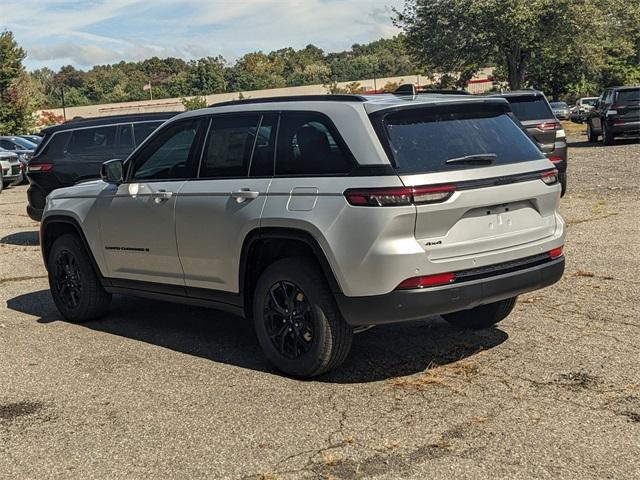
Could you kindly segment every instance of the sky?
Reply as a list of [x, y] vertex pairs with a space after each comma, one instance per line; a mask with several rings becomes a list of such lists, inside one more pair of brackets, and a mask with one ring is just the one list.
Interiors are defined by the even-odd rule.
[[355, 43], [364, 43], [384, 37], [390, 37], [399, 33], [390, 20], [392, 7], [401, 8], [404, 0], [0, 0], [0, 30], [12, 30], [19, 44], [27, 51], [26, 68], [32, 70], [46, 66], [55, 70], [66, 64], [85, 69], [97, 64], [115, 63], [122, 60], [135, 61], [155, 56], [163, 57], [172, 56], [187, 59], [223, 55], [230, 63], [247, 52], [261, 50], [266, 52], [285, 47], [301, 48], [311, 43], [329, 52], [345, 50]]

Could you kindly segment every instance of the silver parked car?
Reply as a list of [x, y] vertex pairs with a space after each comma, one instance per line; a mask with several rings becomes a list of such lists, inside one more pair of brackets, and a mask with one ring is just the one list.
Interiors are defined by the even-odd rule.
[[564, 272], [564, 223], [559, 214], [560, 186], [556, 169], [512, 119], [508, 102], [501, 98], [436, 95], [331, 95], [233, 101], [178, 115], [159, 128], [126, 159], [105, 162], [101, 179], [53, 191], [48, 197], [41, 226], [41, 246], [56, 307], [69, 321], [85, 321], [106, 315], [112, 293], [210, 306], [252, 318], [259, 342], [269, 360], [285, 373], [306, 378], [335, 368], [348, 356], [354, 331], [365, 326], [420, 319], [439, 314], [458, 328], [488, 328], [505, 318], [513, 309], [517, 295], [556, 283]]

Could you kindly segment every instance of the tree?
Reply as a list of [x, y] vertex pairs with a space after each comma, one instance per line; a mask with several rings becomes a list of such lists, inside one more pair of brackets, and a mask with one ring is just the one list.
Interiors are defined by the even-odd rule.
[[189, 98], [181, 98], [181, 102], [187, 111], [195, 110], [207, 107], [207, 102], [205, 97], [197, 96]]
[[[463, 85], [482, 67], [494, 65], [503, 73], [511, 89], [519, 89], [528, 84], [528, 76], [535, 70], [555, 73], [552, 64], [562, 68], [560, 75], [551, 81], [558, 93], [558, 85], [565, 85], [576, 73], [575, 68], [584, 69], [585, 65], [597, 66], [602, 63], [603, 46], [610, 38], [607, 31], [607, 24], [615, 22], [635, 4], [637, 0], [456, 0], [407, 0], [404, 10], [396, 12], [395, 23], [405, 30], [408, 46], [415, 59], [424, 65], [430, 73], [442, 72], [456, 75], [458, 85]], [[617, 11], [611, 7], [612, 2], [616, 4]]]
[[16, 43], [11, 32], [5, 31], [0, 34], [0, 135], [27, 133], [32, 129], [35, 124], [34, 116], [35, 106], [37, 87], [27, 74], [22, 64], [27, 53]]

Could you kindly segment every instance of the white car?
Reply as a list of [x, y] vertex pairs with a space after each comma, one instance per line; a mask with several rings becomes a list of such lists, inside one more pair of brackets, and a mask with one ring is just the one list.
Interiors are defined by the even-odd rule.
[[548, 286], [561, 279], [564, 268], [564, 223], [558, 211], [561, 189], [556, 168], [513, 119], [510, 104], [503, 98], [456, 95], [331, 95], [253, 99], [219, 104], [173, 117], [147, 138], [125, 161], [114, 159], [102, 164], [101, 179], [55, 190], [48, 195], [41, 223], [41, 245], [55, 304], [68, 321], [87, 321], [107, 314], [112, 293], [222, 308], [253, 319], [260, 345], [271, 362], [284, 373], [302, 377], [316, 376], [337, 367], [348, 356], [353, 333], [369, 325], [418, 320], [437, 314], [458, 328], [488, 328], [504, 319], [512, 311], [518, 295]]
[[21, 164], [17, 155], [11, 152], [6, 151], [0, 148], [0, 165], [2, 169], [2, 188], [13, 184], [18, 183], [22, 180], [22, 173]]

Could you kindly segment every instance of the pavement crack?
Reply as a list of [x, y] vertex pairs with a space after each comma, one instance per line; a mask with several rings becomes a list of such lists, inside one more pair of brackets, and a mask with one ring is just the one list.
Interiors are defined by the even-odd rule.
[[4, 278], [0, 278], [0, 285], [17, 282], [27, 281], [29, 280], [44, 279], [49, 277], [46, 275], [41, 275], [39, 276], [23, 276]]

